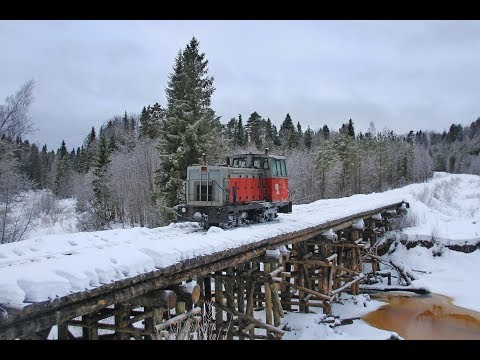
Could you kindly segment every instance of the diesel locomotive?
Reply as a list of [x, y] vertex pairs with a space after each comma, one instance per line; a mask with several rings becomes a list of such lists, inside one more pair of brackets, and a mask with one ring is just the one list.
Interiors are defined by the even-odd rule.
[[195, 221], [199, 223], [206, 229], [212, 226], [227, 228], [248, 223], [270, 221], [277, 217], [279, 213], [290, 213], [292, 209], [292, 203], [289, 198], [286, 162], [284, 156], [269, 155], [268, 150], [263, 154], [239, 154], [227, 157], [225, 165], [192, 165], [187, 168], [187, 178], [184, 184], [185, 203], [174, 206], [178, 221]]

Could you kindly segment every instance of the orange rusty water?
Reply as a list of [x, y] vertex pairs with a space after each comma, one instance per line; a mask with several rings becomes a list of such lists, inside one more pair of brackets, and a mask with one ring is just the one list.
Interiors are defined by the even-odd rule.
[[480, 339], [480, 313], [475, 311], [452, 305], [452, 299], [443, 295], [433, 294], [425, 296], [403, 293], [393, 293], [387, 294], [372, 294], [371, 298], [389, 303], [361, 318], [374, 327], [397, 332], [402, 338], [414, 340], [419, 339], [429, 340], [452, 339]]

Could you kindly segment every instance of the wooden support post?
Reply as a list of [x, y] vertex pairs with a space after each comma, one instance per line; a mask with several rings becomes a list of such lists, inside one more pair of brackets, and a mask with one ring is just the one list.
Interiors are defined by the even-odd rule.
[[[254, 298], [255, 280], [252, 278], [248, 278], [246, 284], [246, 296], [247, 298], [246, 315], [253, 317], [254, 313]], [[250, 328], [249, 331], [250, 336], [254, 336], [255, 335], [254, 328]], [[248, 265], [247, 263], [247, 267], [254, 268], [254, 264]]]
[[[297, 265], [298, 271], [298, 273], [295, 279], [295, 284], [304, 287], [305, 283], [304, 270], [304, 266], [301, 262]], [[295, 248], [297, 249], [298, 253], [298, 257], [300, 258], [302, 257], [304, 253], [302, 244], [301, 243], [299, 244], [295, 244]], [[306, 294], [303, 290], [299, 290], [299, 295], [300, 301], [302, 301]], [[302, 303], [299, 307], [299, 311], [303, 313], [307, 312], [306, 311], [306, 306]]]
[[[115, 306], [115, 310], [121, 311], [117, 314], [116, 314], [114, 319], [116, 328], [117, 327], [119, 327], [124, 323], [130, 318], [130, 313], [131, 309], [130, 306], [128, 306], [124, 304], [116, 304]], [[114, 339], [119, 340], [126, 340], [130, 339], [130, 336], [124, 332], [116, 331], [115, 334]]]
[[[221, 277], [220, 277], [222, 275], [222, 271], [218, 271], [214, 273], [219, 276], [215, 278], [215, 302], [222, 304], [223, 304], [223, 287]], [[216, 325], [217, 337], [221, 337], [221, 334], [223, 330], [223, 312], [221, 308], [217, 307], [215, 310], [215, 317]]]
[[[270, 284], [269, 282], [265, 282], [264, 285], [265, 307], [265, 311], [266, 323], [270, 325], [274, 324], [273, 323], [272, 314], [273, 309], [272, 306], [272, 298]], [[270, 273], [270, 263], [265, 262], [264, 265], [264, 272], [266, 277], [268, 278], [268, 274]]]
[[68, 332], [68, 324], [64, 323], [62, 323], [57, 325], [58, 332], [58, 336], [57, 336], [59, 340], [67, 340], [69, 339]]
[[[311, 283], [310, 279], [309, 278], [309, 273], [310, 269], [308, 265], [304, 264], [303, 267], [304, 270], [303, 273], [304, 278], [303, 283], [306, 288], [310, 288], [312, 287], [310, 283]], [[304, 310], [305, 313], [309, 313], [309, 309], [307, 305], [305, 305]]]
[[284, 317], [283, 310], [280, 299], [278, 293], [278, 284], [272, 284], [270, 285], [271, 291], [272, 304], [273, 310], [274, 326], [279, 326], [281, 322], [281, 318], [283, 318]]
[[98, 340], [98, 329], [94, 326], [95, 322], [92, 321], [91, 316], [90, 314], [86, 315], [82, 315], [82, 322], [89, 326], [87, 327], [83, 327], [82, 330], [83, 335], [83, 339], [88, 340]]
[[[291, 274], [290, 275], [290, 276], [285, 276], [285, 284], [286, 285], [282, 286], [282, 291], [281, 298], [286, 301], [291, 301], [290, 284], [291, 278]], [[291, 263], [284, 263], [285, 271], [291, 273], [292, 266]], [[291, 311], [291, 305], [289, 304], [285, 306], [285, 310], [290, 311]]]
[[[357, 272], [361, 273], [363, 269], [362, 268], [361, 252], [360, 248], [355, 248], [357, 249], [354, 249], [356, 253], [357, 267]], [[359, 283], [360, 282], [356, 282], [353, 289], [355, 295], [359, 295], [360, 294]]]
[[[244, 272], [247, 268], [246, 264], [241, 264], [237, 269], [237, 275], [236, 279], [237, 287], [236, 285], [237, 293], [237, 307], [239, 312], [244, 313], [245, 313], [245, 284], [244, 279], [242, 276]], [[238, 329], [239, 331], [243, 329], [244, 325], [244, 323], [243, 319], [239, 318], [238, 325]], [[239, 340], [243, 340], [243, 336], [239, 336]]]
[[186, 303], [183, 301], [178, 301], [175, 308], [175, 314], [177, 315], [181, 315], [179, 314], [185, 313], [186, 309]]
[[[226, 273], [229, 278], [225, 283], [226, 304], [228, 308], [234, 308], [234, 277], [233, 279], [234, 272], [234, 268], [227, 268]], [[227, 340], [233, 340], [232, 330], [233, 326], [233, 316], [229, 313], [227, 313]]]
[[205, 301], [207, 302], [211, 302], [212, 300], [212, 291], [211, 282], [211, 278], [212, 277], [206, 276], [204, 278], [204, 291]]
[[197, 282], [199, 286], [200, 292], [200, 298], [198, 301], [198, 305], [202, 310], [201, 314], [203, 319], [205, 311], [204, 312], [205, 305], [204, 307], [205, 301], [204, 277], [200, 276], [197, 278]]
[[[326, 268], [326, 281], [327, 286], [326, 291], [327, 296], [331, 297], [332, 293], [333, 279], [335, 265], [337, 259], [335, 259], [334, 262], [334, 267], [330, 267]], [[330, 314], [332, 309], [331, 308], [331, 300], [325, 300], [323, 304], [323, 312], [326, 314]]]
[[[153, 314], [154, 308], [149, 306], [145, 306], [144, 308], [144, 312], [147, 313], [151, 313], [151, 315], [146, 318], [145, 317], [144, 324], [145, 330], [152, 333], [154, 332], [155, 321], [154, 320]], [[145, 337], [145, 340], [150, 339], [152, 339], [152, 336], [150, 335]]]
[[[256, 303], [256, 307], [258, 308], [262, 308], [263, 306], [262, 294], [261, 283], [256, 281], [254, 283], [254, 297], [258, 299]], [[253, 266], [257, 268], [257, 269], [260, 274], [260, 262], [256, 263], [255, 262]]]

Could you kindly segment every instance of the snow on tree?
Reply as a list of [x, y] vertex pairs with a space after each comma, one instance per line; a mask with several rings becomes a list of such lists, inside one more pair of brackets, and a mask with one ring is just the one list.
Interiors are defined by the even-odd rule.
[[308, 203], [318, 199], [318, 183], [316, 175], [314, 157], [316, 156], [311, 152], [306, 152], [300, 149], [295, 149], [287, 155], [286, 160], [289, 182], [289, 191], [292, 201], [296, 204]]
[[[321, 199], [326, 198], [328, 194], [327, 189], [334, 183], [336, 179], [330, 175], [335, 167], [339, 162], [338, 156], [336, 152], [332, 140], [324, 140], [318, 148], [315, 154], [315, 164], [317, 169], [316, 173], [319, 184], [319, 198]], [[330, 185], [329, 180], [331, 183]]]
[[111, 155], [111, 163], [108, 169], [108, 185], [111, 192], [110, 201], [115, 209], [116, 219], [123, 224], [136, 225], [151, 227], [164, 225], [164, 217], [165, 219], [163, 204], [155, 200], [154, 195], [157, 189], [154, 183], [155, 171], [160, 168], [160, 160], [158, 156], [157, 147], [158, 141], [147, 138], [142, 138], [137, 143], [134, 149], [130, 149], [123, 147]]

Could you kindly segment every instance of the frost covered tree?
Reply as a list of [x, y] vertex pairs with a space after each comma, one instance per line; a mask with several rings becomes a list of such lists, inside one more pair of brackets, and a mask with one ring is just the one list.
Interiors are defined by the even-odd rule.
[[33, 220], [34, 214], [29, 204], [24, 202], [25, 191], [31, 188], [32, 184], [18, 169], [19, 165], [12, 152], [6, 148], [10, 145], [4, 142], [0, 142], [0, 244], [13, 242], [21, 240]]
[[286, 156], [286, 163], [288, 171], [290, 197], [295, 204], [309, 203], [318, 199], [318, 183], [315, 168], [315, 154], [299, 149], [294, 149]]
[[317, 177], [319, 185], [319, 198], [321, 199], [326, 198], [327, 194], [327, 190], [329, 185], [334, 185], [328, 183], [329, 181], [333, 183], [336, 179], [333, 178], [333, 176], [329, 176], [337, 163], [338, 165], [338, 157], [333, 144], [331, 140], [324, 140], [321, 144], [317, 149], [315, 155], [315, 163], [317, 171], [318, 176]]
[[165, 218], [165, 210], [163, 205], [159, 200], [155, 201], [154, 196], [157, 189], [154, 183], [155, 171], [160, 168], [160, 160], [156, 151], [157, 141], [147, 138], [140, 138], [134, 149], [121, 148], [112, 154], [108, 172], [108, 176], [109, 188], [111, 193], [110, 200], [116, 210], [115, 211], [118, 221], [125, 225], [133, 226], [137, 225], [151, 227], [163, 225]]
[[205, 53], [200, 53], [198, 41], [194, 37], [184, 50], [179, 52], [175, 60], [175, 64], [166, 89], [167, 103], [163, 125], [160, 134], [160, 157], [162, 161], [161, 167], [157, 172], [156, 182], [159, 187], [159, 194], [170, 208], [178, 202], [183, 186], [183, 182], [186, 178], [186, 170], [189, 165], [202, 162], [202, 153], [207, 154], [207, 162], [215, 159], [221, 149], [220, 123], [211, 107], [211, 97], [215, 89], [213, 85], [213, 77], [208, 75], [208, 61], [205, 57]]
[[26, 83], [13, 95], [7, 97], [4, 105], [0, 105], [0, 135], [4, 135], [12, 139], [23, 136], [31, 132], [33, 128], [33, 124], [28, 116], [28, 109], [33, 100], [34, 80], [31, 80]]

